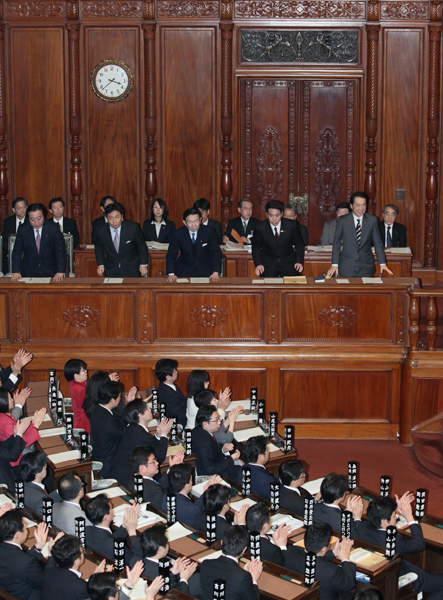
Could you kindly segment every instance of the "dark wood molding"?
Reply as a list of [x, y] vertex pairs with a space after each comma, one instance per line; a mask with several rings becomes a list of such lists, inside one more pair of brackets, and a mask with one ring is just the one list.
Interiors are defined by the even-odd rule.
[[157, 125], [156, 112], [156, 87], [155, 50], [156, 28], [155, 24], [148, 24], [143, 25], [144, 45], [145, 73], [145, 130], [146, 138], [145, 142], [146, 154], [146, 170], [145, 191], [146, 195], [145, 204], [145, 218], [149, 218], [151, 204], [155, 199], [157, 195], [157, 175], [156, 154], [157, 144], [156, 129]]

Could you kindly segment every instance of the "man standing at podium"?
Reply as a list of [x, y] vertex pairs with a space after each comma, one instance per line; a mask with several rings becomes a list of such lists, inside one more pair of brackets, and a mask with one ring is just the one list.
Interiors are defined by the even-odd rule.
[[388, 268], [378, 225], [377, 217], [366, 213], [369, 197], [365, 192], [357, 191], [351, 195], [350, 201], [351, 207], [351, 212], [338, 218], [332, 252], [332, 265], [328, 272], [328, 276], [339, 275], [345, 277], [373, 277], [376, 269], [372, 250], [372, 246], [374, 246], [381, 273], [386, 272], [393, 275], [392, 271]]

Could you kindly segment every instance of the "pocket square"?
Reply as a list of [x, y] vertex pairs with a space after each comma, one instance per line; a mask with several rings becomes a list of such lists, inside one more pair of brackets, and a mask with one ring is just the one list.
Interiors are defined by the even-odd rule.
[[129, 240], [125, 243], [127, 244], [132, 242], [132, 240]]
[[203, 245], [202, 243], [202, 247], [207, 246], [207, 243], [204, 243]]

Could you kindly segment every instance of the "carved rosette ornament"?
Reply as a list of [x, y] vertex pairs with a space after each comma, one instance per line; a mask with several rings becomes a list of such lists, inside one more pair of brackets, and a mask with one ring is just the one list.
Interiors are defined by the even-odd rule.
[[261, 206], [264, 210], [267, 201], [280, 199], [283, 186], [283, 160], [282, 145], [277, 131], [273, 127], [268, 127], [264, 132], [260, 140], [256, 164], [258, 176], [257, 187], [257, 191], [261, 201]]
[[66, 16], [66, 3], [58, 1], [47, 2], [45, 1], [26, 1], [22, 2], [6, 2], [7, 10], [7, 16], [17, 18], [17, 17], [30, 18], [53, 18], [55, 17], [62, 18]]
[[356, 321], [356, 312], [352, 308], [344, 306], [329, 306], [329, 307], [322, 309], [319, 314], [320, 322], [324, 325], [335, 328], [345, 327], [354, 325]]
[[215, 18], [219, 16], [219, 5], [218, 0], [214, 1], [189, 0], [187, 1], [162, 0], [158, 2], [158, 17], [165, 17], [211, 17]]
[[116, 18], [135, 17], [142, 17], [143, 14], [141, 1], [102, 0], [97, 1], [87, 1], [81, 3], [82, 13], [82, 17], [112, 17]]
[[80, 305], [76, 305], [67, 309], [67, 310], [63, 312], [63, 318], [66, 323], [74, 327], [79, 328], [86, 328], [94, 324], [99, 320], [100, 314], [98, 310], [89, 306]]
[[207, 327], [215, 327], [221, 325], [226, 321], [227, 315], [227, 311], [220, 307], [214, 306], [201, 306], [201, 307], [193, 309], [190, 314], [191, 321], [198, 326]]
[[321, 212], [326, 213], [333, 213], [338, 202], [340, 191], [340, 165], [341, 167], [339, 146], [336, 132], [334, 128], [325, 128], [320, 134], [315, 155], [314, 170], [314, 190], [317, 197], [317, 203]]
[[291, 19], [361, 19], [365, 17], [365, 11], [366, 3], [358, 1], [333, 1], [323, 0], [321, 3], [316, 0], [295, 1], [289, 0], [237, 0], [235, 3], [235, 18], [266, 18], [270, 19], [274, 18]]
[[429, 18], [429, 8], [427, 2], [394, 2], [385, 2], [381, 3], [381, 20], [403, 20], [407, 19], [414, 20], [420, 19], [421, 20]]

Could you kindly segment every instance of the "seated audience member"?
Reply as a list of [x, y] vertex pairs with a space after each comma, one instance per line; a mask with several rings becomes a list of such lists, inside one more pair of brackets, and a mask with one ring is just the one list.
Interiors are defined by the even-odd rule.
[[301, 487], [305, 481], [306, 477], [305, 472], [305, 466], [303, 462], [299, 460], [287, 460], [279, 465], [278, 473], [280, 482], [280, 506], [299, 515], [304, 515], [304, 502], [305, 498], [312, 498], [311, 494]]
[[[270, 500], [270, 484], [279, 481], [272, 474], [268, 472], [265, 466], [269, 459], [268, 440], [265, 436], [256, 436], [247, 440], [244, 449], [244, 455], [246, 462], [245, 466], [251, 468], [251, 492], [259, 495], [267, 500]], [[241, 484], [242, 476], [241, 470], [238, 480]]]
[[324, 223], [323, 230], [320, 241], [320, 245], [326, 246], [327, 245], [331, 245], [334, 243], [335, 231], [338, 218], [349, 213], [351, 209], [351, 206], [349, 202], [340, 202], [336, 208], [336, 218], [328, 222]]
[[232, 477], [237, 479], [242, 476], [240, 467], [235, 465], [234, 461], [240, 459], [240, 450], [235, 450], [230, 456], [230, 453], [233, 448], [233, 444], [225, 445], [221, 449], [213, 434], [220, 428], [220, 416], [214, 405], [203, 405], [197, 413], [196, 422], [196, 426], [192, 431], [192, 450], [195, 454], [196, 460], [196, 470], [199, 476], [204, 475], [219, 475], [222, 477]]
[[400, 208], [393, 204], [388, 204], [382, 208], [383, 221], [379, 221], [380, 234], [385, 247], [407, 247], [407, 234], [405, 226], [396, 222]]
[[[331, 473], [324, 478], [321, 485], [320, 492], [322, 502], [314, 504], [314, 523], [328, 523], [334, 531], [341, 532], [341, 519], [342, 511], [340, 505], [344, 502], [348, 486], [348, 480], [342, 475]], [[349, 495], [346, 505], [346, 510], [352, 512], [351, 527], [351, 536], [355, 538], [360, 524], [363, 511], [363, 503], [361, 497]]]
[[32, 361], [33, 355], [27, 352], [23, 349], [20, 349], [14, 356], [10, 366], [3, 369], [0, 365], [0, 372], [1, 386], [6, 389], [12, 394], [16, 389], [22, 380], [21, 372], [25, 365]]
[[[202, 497], [200, 497], [195, 504], [189, 497], [193, 484], [193, 480], [192, 467], [186, 463], [171, 466], [168, 475], [168, 493], [176, 495], [177, 520], [178, 520], [194, 528], [195, 517], [202, 511]], [[166, 512], [167, 504], [167, 499], [165, 495], [161, 502], [161, 509]], [[205, 487], [210, 487], [208, 486], [213, 483], [212, 478]]]
[[253, 236], [255, 227], [261, 220], [252, 217], [254, 206], [252, 202], [249, 199], [245, 198], [238, 202], [238, 211], [240, 216], [229, 220], [227, 231], [223, 235], [223, 242], [225, 245], [228, 241], [237, 242], [237, 240], [232, 236], [232, 231], [236, 231], [237, 233], [245, 244], [250, 244]]
[[267, 535], [271, 529], [271, 519], [269, 510], [265, 503], [261, 502], [249, 507], [246, 513], [246, 526], [250, 534], [254, 532], [260, 534], [260, 556], [262, 560], [268, 561], [279, 565], [284, 566], [287, 549], [287, 541], [289, 528], [284, 525], [280, 525], [272, 534], [273, 542], [268, 539]]
[[[129, 461], [131, 465], [133, 474], [140, 474], [143, 478], [143, 500], [149, 502], [158, 508], [161, 508], [161, 502], [166, 493], [168, 484], [168, 476], [166, 472], [163, 477], [159, 471], [159, 464], [155, 456], [154, 449], [150, 446], [147, 445], [143, 446], [137, 446], [132, 449], [129, 456]], [[134, 490], [134, 480], [128, 482], [129, 489]], [[181, 453], [176, 453], [175, 458]]]
[[71, 234], [73, 238], [73, 249], [78, 247], [80, 240], [76, 220], [64, 216], [65, 204], [61, 196], [50, 200], [48, 205], [49, 211], [52, 215], [54, 223], [58, 224], [62, 233], [67, 234]]
[[202, 562], [200, 568], [202, 595], [202, 600], [213, 600], [213, 588], [215, 579], [222, 579], [226, 582], [225, 593], [225, 600], [260, 600], [260, 594], [257, 584], [262, 572], [263, 566], [261, 561], [256, 560], [248, 561], [242, 569], [237, 563], [249, 546], [249, 535], [245, 527], [239, 526], [234, 526], [226, 530], [222, 539], [222, 556], [216, 559], [208, 559]]
[[[90, 600], [129, 600], [129, 595], [132, 589], [131, 585], [135, 585], [139, 577], [128, 578], [126, 582], [120, 590], [116, 582], [117, 577], [114, 573], [108, 572], [92, 574], [87, 583], [87, 588]], [[145, 584], [145, 590], [146, 600], [155, 600], [156, 597], [164, 583], [164, 578], [159, 576], [148, 586], [147, 581]], [[132, 574], [135, 568], [135, 566], [130, 573]]]
[[165, 461], [168, 445], [168, 435], [173, 424], [173, 419], [163, 419], [157, 426], [155, 436], [150, 433], [148, 429], [148, 425], [153, 419], [152, 411], [144, 400], [140, 399], [135, 399], [126, 406], [124, 410], [123, 417], [124, 421], [128, 424], [124, 431], [122, 438], [111, 468], [111, 476], [126, 486], [133, 480], [133, 474], [129, 460], [129, 456], [132, 449], [136, 446], [150, 446], [154, 448], [156, 460], [161, 464]]
[[225, 420], [225, 407], [229, 406], [230, 402], [230, 389], [227, 387], [225, 391], [221, 392], [221, 398], [220, 402], [217, 400], [216, 393], [211, 389], [204, 390], [198, 393], [195, 399], [195, 403], [198, 409], [204, 406], [212, 405], [218, 412], [220, 419], [220, 427], [213, 435], [218, 443], [222, 445], [226, 444], [230, 444], [232, 448], [226, 448], [226, 452], [234, 449], [234, 434], [235, 424], [239, 414], [244, 410], [240, 405], [231, 410], [229, 415]]
[[[143, 575], [150, 579], [154, 579], [159, 576], [159, 569], [158, 564], [159, 560], [167, 557], [169, 550], [169, 546], [166, 525], [156, 524], [151, 527], [143, 531], [141, 535], [141, 544], [143, 560]], [[190, 561], [187, 557], [183, 556], [176, 560], [170, 570], [170, 587], [194, 596], [200, 596], [201, 591], [199, 574], [195, 573], [198, 563]]]
[[[82, 405], [88, 420], [90, 419], [93, 411], [98, 403], [98, 389], [105, 383], [112, 381], [118, 382], [120, 378], [117, 372], [109, 374], [103, 371], [97, 371], [91, 375], [87, 382], [85, 390], [85, 397]], [[122, 414], [123, 410], [120, 403], [113, 413], [115, 414]]]
[[163, 199], [158, 198], [153, 202], [151, 207], [150, 218], [144, 221], [142, 229], [144, 237], [146, 241], [152, 241], [162, 243], [169, 243], [173, 233], [175, 230], [175, 223], [167, 218], [168, 216], [168, 209], [166, 203]]
[[[14, 432], [14, 428], [16, 424], [14, 417], [10, 414], [14, 407], [14, 400], [9, 392], [4, 388], [0, 388], [0, 441], [6, 441]], [[31, 424], [23, 434], [23, 439], [26, 443], [27, 448], [32, 446], [40, 437], [38, 430], [44, 419], [46, 412], [46, 407], [35, 412]], [[18, 393], [15, 397], [19, 403], [23, 405], [26, 399], [30, 394], [30, 388], [26, 388]], [[18, 460], [11, 462], [11, 466], [15, 467], [20, 463], [21, 454]]]
[[3, 221], [2, 242], [2, 268], [3, 274], [7, 274], [9, 271], [9, 236], [17, 233], [19, 227], [24, 224], [27, 218], [26, 212], [27, 210], [27, 199], [20, 197], [16, 197], [12, 202], [12, 209], [13, 215], [8, 217]]
[[178, 362], [173, 359], [164, 358], [157, 361], [155, 368], [155, 374], [160, 383], [158, 387], [158, 403], [164, 403], [166, 407], [166, 417], [171, 418], [176, 415], [178, 424], [185, 427], [186, 423], [186, 411], [187, 401], [181, 391], [175, 383], [178, 378]]
[[141, 509], [140, 505], [135, 504], [127, 508], [124, 515], [123, 525], [119, 527], [112, 533], [110, 526], [114, 517], [113, 507], [105, 494], [100, 494], [88, 501], [85, 508], [86, 515], [93, 526], [87, 526], [85, 530], [86, 536], [86, 545], [95, 551], [104, 556], [109, 560], [113, 560], [114, 556], [114, 540], [120, 538], [125, 538], [129, 535], [129, 540], [130, 548], [125, 542], [125, 564], [129, 564], [134, 555], [141, 557], [141, 550], [139, 541], [136, 530]]
[[186, 410], [187, 419], [186, 428], [191, 429], [195, 428], [195, 419], [198, 409], [195, 403], [195, 396], [201, 391], [209, 388], [210, 382], [210, 378], [208, 372], [204, 370], [192, 370], [188, 377], [187, 384], [187, 412]]
[[90, 420], [92, 441], [93, 445], [92, 460], [103, 462], [103, 469], [100, 471], [101, 477], [106, 478], [110, 477], [112, 464], [122, 438], [125, 427], [121, 419], [112, 412], [119, 406], [123, 389], [123, 385], [119, 382], [108, 381], [101, 386], [98, 391], [98, 403], [92, 413]]
[[[36, 527], [34, 532], [35, 544], [31, 549], [25, 552], [22, 547], [28, 537], [28, 530], [21, 511], [9, 511], [0, 517], [0, 565], [0, 588], [11, 594], [20, 600], [42, 600], [42, 593], [44, 585], [44, 572], [41, 561], [43, 557], [42, 550], [47, 541], [48, 533], [48, 526], [42, 522]], [[46, 564], [47, 568], [54, 566], [54, 560], [51, 556]], [[50, 554], [55, 539], [51, 539], [49, 543]]]
[[85, 362], [79, 359], [69, 359], [64, 366], [64, 374], [65, 378], [69, 383], [69, 392], [72, 403], [72, 409], [74, 416], [73, 427], [85, 430], [90, 435], [90, 424], [83, 407], [88, 376], [87, 366]]
[[[21, 477], [24, 482], [24, 487], [25, 505], [42, 517], [42, 499], [48, 497], [48, 493], [45, 488], [43, 482], [47, 475], [47, 459], [45, 453], [36, 451], [28, 453], [21, 459], [19, 467]], [[57, 491], [50, 493], [50, 497], [58, 504], [61, 500]]]
[[210, 486], [203, 494], [202, 504], [204, 511], [197, 514], [194, 524], [195, 528], [202, 532], [206, 532], [206, 519], [207, 515], [212, 515], [217, 517], [216, 531], [217, 539], [222, 539], [224, 533], [231, 525], [226, 516], [230, 509], [230, 488], [223, 484], [215, 484]]
[[[283, 217], [290, 220], [298, 221], [298, 215], [295, 209], [292, 205], [289, 204], [284, 206], [284, 210]], [[300, 223], [299, 224], [304, 245], [307, 246], [308, 244], [308, 228]]]
[[15, 493], [15, 475], [10, 463], [16, 461], [25, 447], [26, 443], [23, 438], [23, 434], [31, 424], [31, 416], [18, 422], [14, 428], [14, 433], [6, 440], [0, 442], [0, 483], [7, 486], [11, 493]]
[[380, 591], [374, 588], [366, 588], [358, 591], [353, 596], [352, 600], [384, 600], [383, 596]]
[[397, 518], [397, 510], [408, 521], [411, 538], [397, 534], [396, 543], [396, 551], [402, 558], [400, 565], [400, 576], [410, 572], [417, 574], [418, 578], [412, 585], [414, 590], [428, 594], [427, 598], [434, 600], [438, 598], [443, 598], [443, 575], [428, 572], [414, 564], [404, 559], [405, 556], [419, 553], [426, 549], [426, 543], [424, 539], [421, 526], [414, 518], [411, 503], [414, 499], [414, 495], [407, 492], [401, 497], [373, 499], [369, 504], [367, 510], [367, 521], [361, 523], [357, 537], [365, 541], [386, 548], [386, 530], [388, 526], [396, 526]]
[[54, 525], [69, 535], [75, 535], [75, 518], [82, 517], [86, 519], [86, 525], [92, 525], [81, 508], [79, 503], [85, 494], [84, 487], [84, 483], [80, 476], [71, 471], [65, 474], [59, 479], [58, 486], [58, 493], [62, 501], [53, 505], [53, 521]]
[[99, 217], [92, 221], [92, 244], [95, 245], [97, 232], [99, 228], [108, 223], [107, 218], [105, 214], [105, 210], [108, 205], [112, 204], [117, 202], [116, 198], [112, 196], [104, 196], [100, 201], [100, 210], [102, 211], [103, 215]]
[[209, 218], [210, 211], [211, 207], [210, 203], [206, 198], [201, 198], [194, 202], [193, 208], [198, 210], [201, 216], [201, 225], [211, 227], [215, 230], [217, 240], [220, 244], [222, 237], [222, 225], [219, 221]]
[[[306, 556], [305, 551], [316, 553], [316, 563], [315, 578], [320, 584], [320, 600], [336, 600], [347, 597], [346, 593], [351, 591], [356, 586], [356, 566], [349, 559], [353, 541], [345, 538], [335, 544], [334, 548], [330, 550], [330, 542], [332, 533], [331, 528], [327, 523], [310, 525], [306, 530], [304, 538], [305, 549], [295, 545], [288, 547], [285, 566], [298, 573], [304, 574]], [[336, 558], [341, 559], [341, 566], [332, 561]]]

